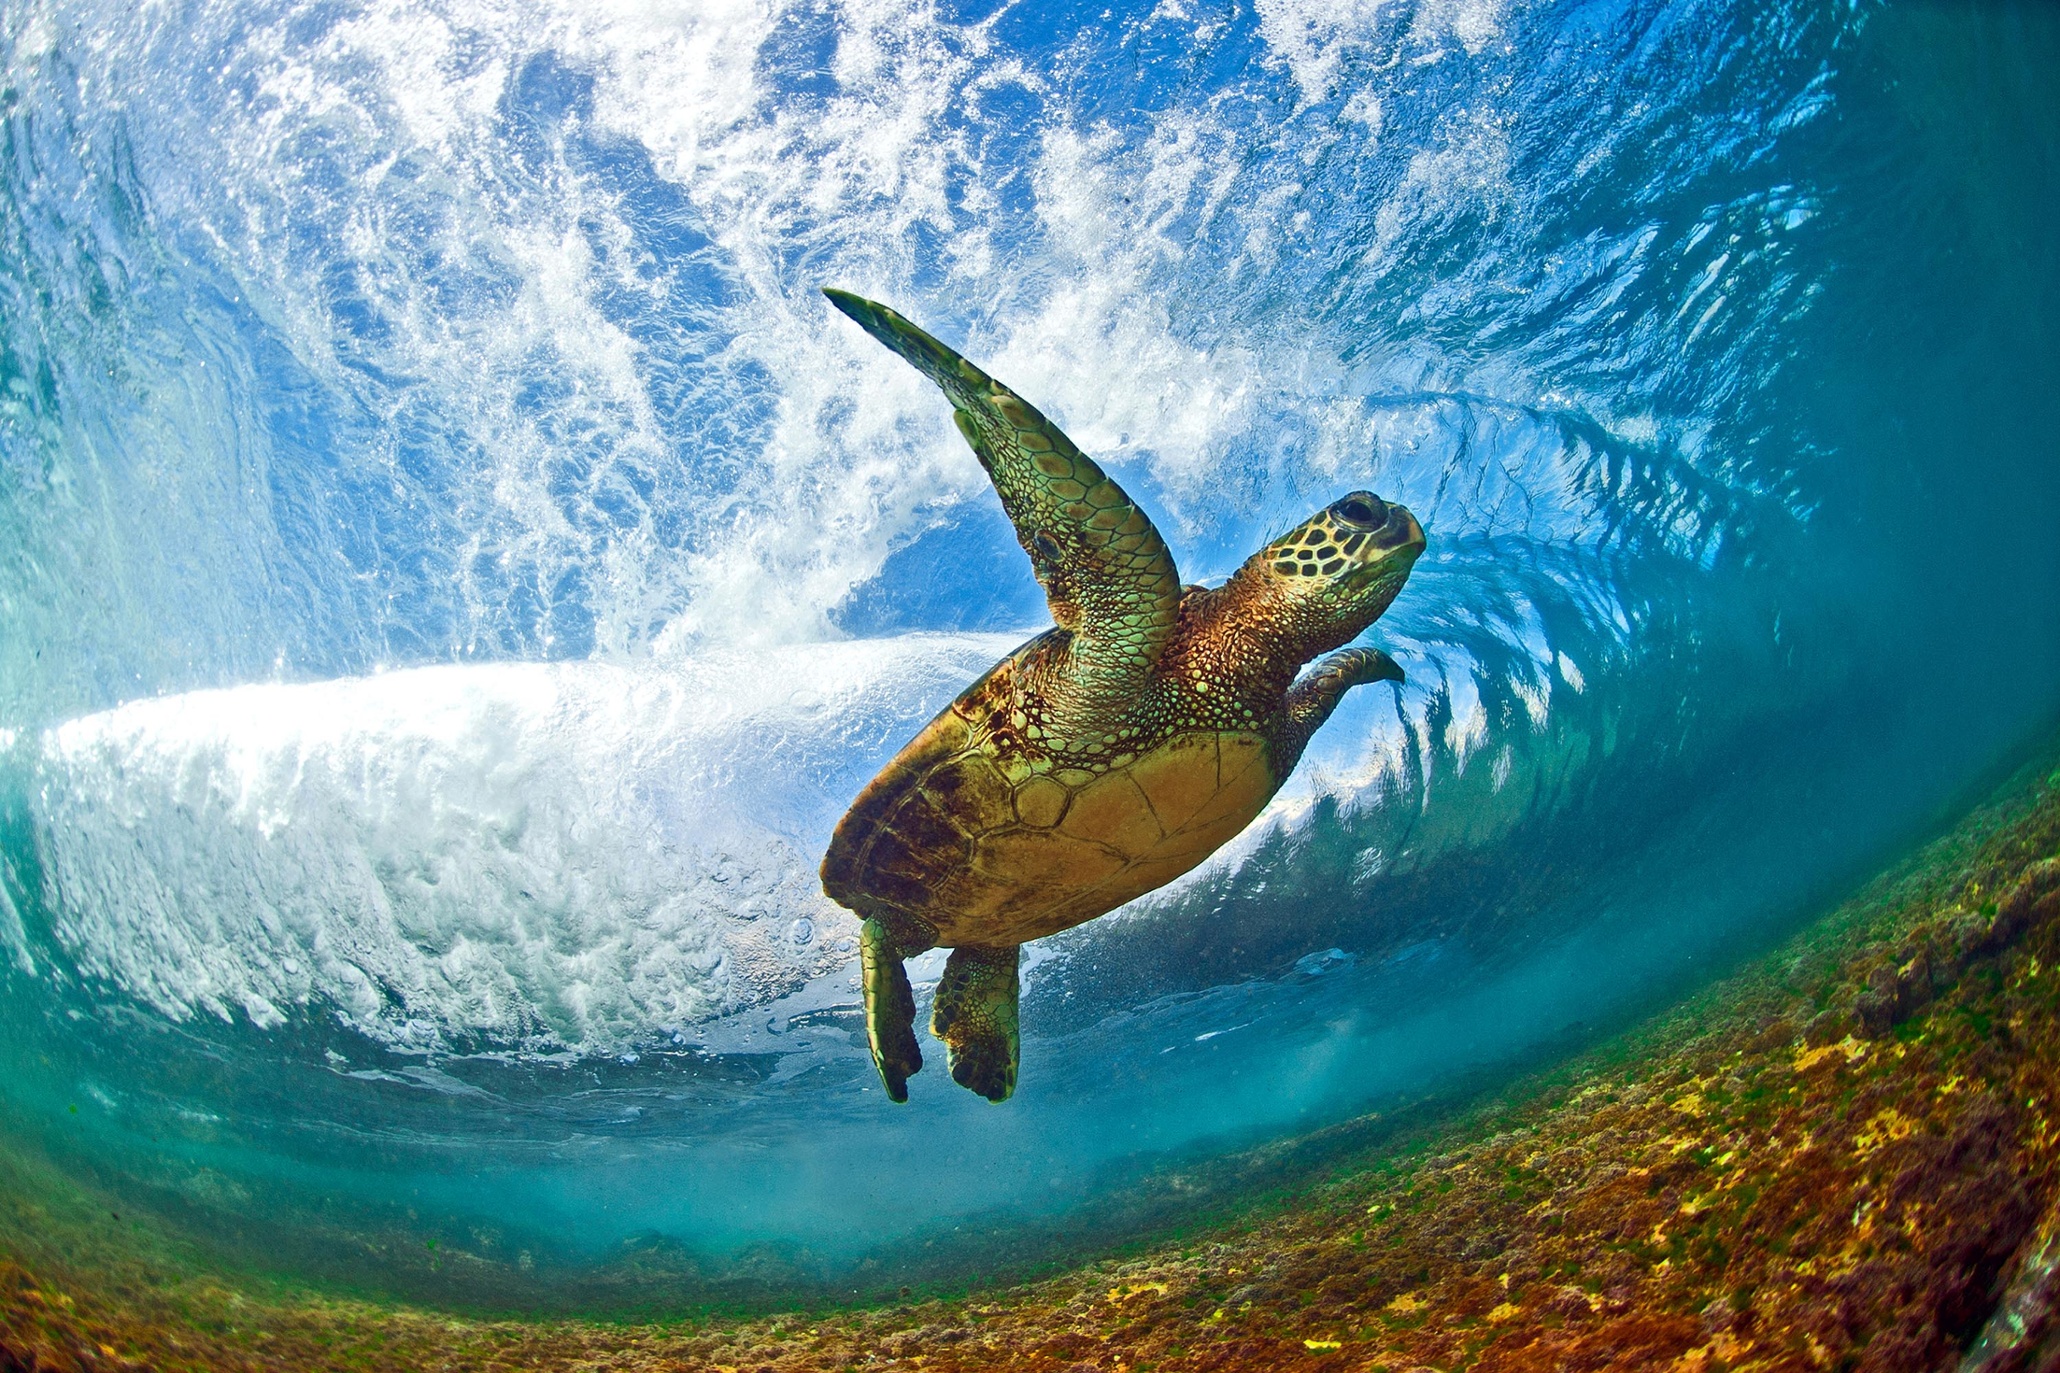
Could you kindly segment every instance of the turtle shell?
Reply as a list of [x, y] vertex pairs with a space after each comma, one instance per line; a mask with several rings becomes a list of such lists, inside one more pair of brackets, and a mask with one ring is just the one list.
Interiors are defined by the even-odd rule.
[[834, 900], [869, 917], [897, 913], [927, 922], [940, 945], [1010, 946], [1046, 936], [1103, 914], [1191, 870], [1253, 819], [1280, 785], [1267, 740], [1255, 732], [1188, 728], [1137, 742], [1126, 759], [1078, 759], [1036, 747], [1009, 724], [1016, 660], [1005, 659], [928, 724], [862, 792], [839, 824], [822, 866], [823, 887]]

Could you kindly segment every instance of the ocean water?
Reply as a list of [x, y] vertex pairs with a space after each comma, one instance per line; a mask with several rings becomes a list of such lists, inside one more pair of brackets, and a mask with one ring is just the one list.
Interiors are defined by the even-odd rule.
[[[2060, 13], [2049, 6], [1810, 0], [1160, 0], [1154, 5], [392, 0], [17, 3], [0, 6], [0, 1088], [10, 1134], [241, 1261], [400, 1293], [514, 1304], [958, 1279], [1077, 1252], [1178, 1215], [1214, 1160], [1540, 1061], [1706, 979], [1923, 834], [2060, 712], [2060, 451], [2049, 399], [2060, 373]], [[952, 1086], [934, 1040], [906, 1107], [883, 1100], [858, 1028], [853, 920], [819, 893], [814, 867], [849, 797], [928, 715], [1047, 618], [1025, 560], [935, 391], [828, 308], [824, 284], [889, 301], [1041, 405], [1151, 509], [1189, 580], [1220, 579], [1268, 536], [1355, 486], [1410, 505], [1431, 542], [1403, 596], [1371, 633], [1409, 680], [1355, 691], [1253, 829], [1186, 880], [1028, 951], [1021, 1088], [997, 1108]]]

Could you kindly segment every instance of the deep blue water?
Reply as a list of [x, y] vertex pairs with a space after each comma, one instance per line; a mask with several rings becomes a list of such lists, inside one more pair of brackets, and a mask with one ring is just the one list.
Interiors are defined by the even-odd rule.
[[[2060, 460], [2049, 400], [2060, 374], [2060, 12], [2044, 5], [1454, 0], [1101, 5], [362, 3], [19, 4], [0, 12], [0, 1094], [17, 1135], [250, 1257], [434, 1295], [456, 1267], [509, 1298], [598, 1271], [863, 1284], [948, 1250], [962, 1273], [1111, 1233], [1140, 1180], [1163, 1199], [1209, 1159], [1557, 1053], [1763, 946], [1945, 817], [2060, 710]], [[1045, 615], [992, 494], [928, 385], [828, 310], [821, 284], [886, 299], [1034, 399], [1147, 504], [1191, 580], [1223, 577], [1268, 535], [1359, 485], [1412, 507], [1432, 541], [1405, 593], [1372, 633], [1410, 680], [1354, 692], [1255, 829], [1186, 881], [1032, 952], [1019, 1094], [994, 1108], [927, 1071], [904, 1108], [884, 1103], [857, 1033], [851, 920], [816, 890], [814, 864], [847, 799], [919, 723]]]

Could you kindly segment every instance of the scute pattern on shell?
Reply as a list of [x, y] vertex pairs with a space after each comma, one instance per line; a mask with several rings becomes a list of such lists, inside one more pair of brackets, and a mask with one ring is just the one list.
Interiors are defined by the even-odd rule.
[[[1178, 711], [1154, 711], [1111, 734], [1126, 746], [1119, 754], [1062, 748], [1037, 721], [1034, 694], [1021, 689], [1054, 646], [1049, 634], [1012, 654], [934, 720], [859, 797], [839, 829], [823, 871], [831, 897], [860, 910], [920, 919], [942, 945], [1013, 945], [1092, 919], [1187, 872], [1250, 822], [1279, 785], [1269, 742], [1258, 730]], [[1177, 694], [1160, 693], [1161, 707], [1177, 704]]]

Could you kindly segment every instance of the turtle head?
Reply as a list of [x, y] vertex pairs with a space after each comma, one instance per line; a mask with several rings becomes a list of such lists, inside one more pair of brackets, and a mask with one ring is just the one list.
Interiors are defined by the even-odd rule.
[[1302, 662], [1350, 641], [1383, 614], [1400, 590], [1427, 542], [1421, 525], [1409, 510], [1362, 489], [1346, 494], [1272, 542], [1246, 562], [1235, 580], [1246, 584], [1251, 613], [1266, 625], [1264, 637]]

